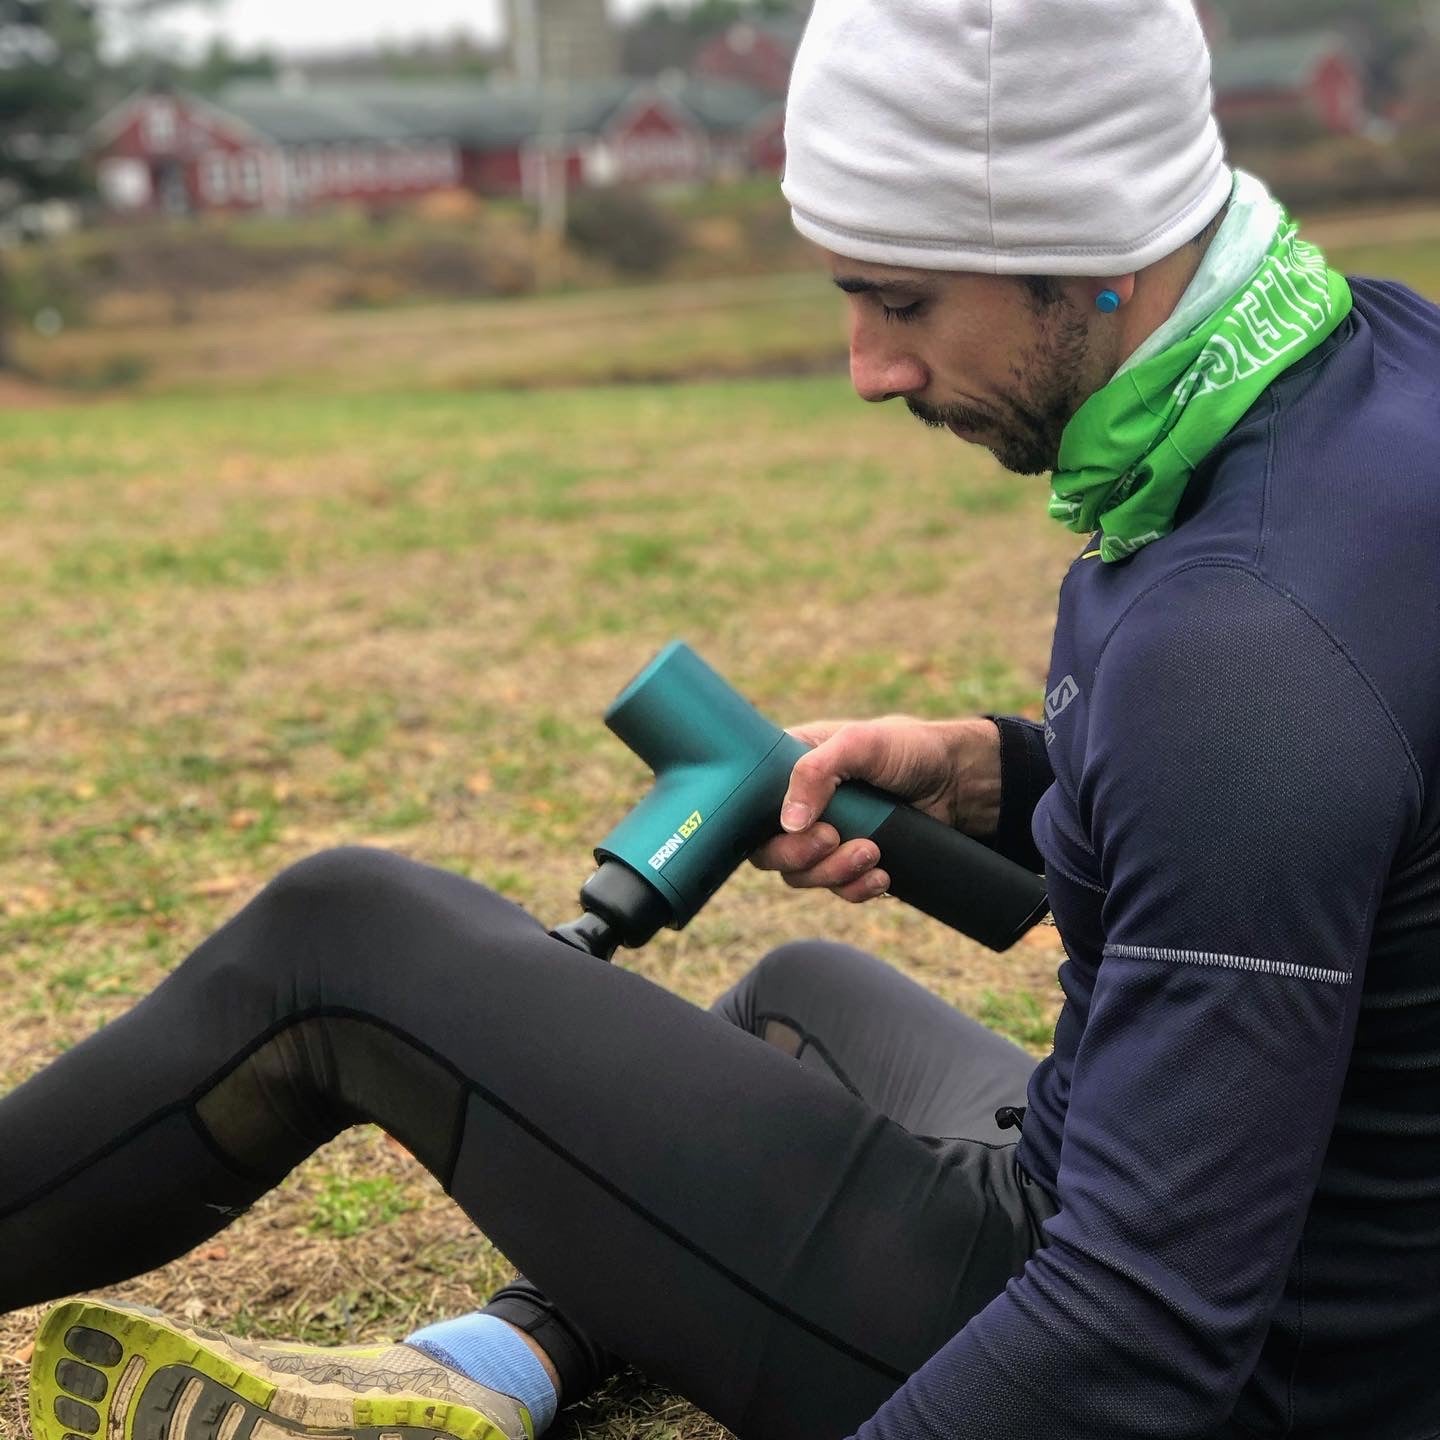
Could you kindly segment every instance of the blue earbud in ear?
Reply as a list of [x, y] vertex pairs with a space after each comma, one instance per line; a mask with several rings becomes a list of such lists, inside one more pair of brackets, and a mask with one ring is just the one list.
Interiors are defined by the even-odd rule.
[[1097, 309], [1103, 314], [1113, 314], [1121, 308], [1122, 300], [1118, 293], [1107, 288], [1099, 294], [1096, 300]]

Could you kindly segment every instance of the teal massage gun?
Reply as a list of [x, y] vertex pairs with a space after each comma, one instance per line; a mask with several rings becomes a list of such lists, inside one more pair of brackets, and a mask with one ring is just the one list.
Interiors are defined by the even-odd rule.
[[[581, 890], [583, 917], [550, 933], [607, 961], [619, 947], [638, 948], [664, 927], [682, 929], [750, 853], [779, 831], [779, 813], [794, 765], [808, 747], [765, 718], [689, 647], [677, 641], [666, 648], [626, 687], [604, 715], [607, 726], [655, 771], [655, 786], [594, 851], [599, 868]], [[846, 840], [869, 837], [878, 846], [892, 895], [995, 950], [1004, 950], [1041, 919], [1049, 907], [1041, 878], [896, 797], [859, 781], [841, 784], [823, 817]]]

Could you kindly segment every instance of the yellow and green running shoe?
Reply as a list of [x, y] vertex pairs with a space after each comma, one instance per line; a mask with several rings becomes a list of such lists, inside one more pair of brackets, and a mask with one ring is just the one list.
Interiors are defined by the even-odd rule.
[[44, 1319], [32, 1362], [30, 1409], [34, 1440], [368, 1440], [534, 1440], [528, 1413], [518, 1401], [474, 1382], [417, 1350], [400, 1344], [331, 1348], [251, 1341], [174, 1321], [144, 1308], [97, 1300], [76, 1300], [59, 1305]]

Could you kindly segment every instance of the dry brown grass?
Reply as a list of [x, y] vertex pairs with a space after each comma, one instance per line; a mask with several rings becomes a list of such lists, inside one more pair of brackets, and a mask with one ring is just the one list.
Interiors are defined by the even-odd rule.
[[[653, 649], [681, 632], [778, 717], [909, 708], [924, 713], [1034, 703], [1042, 686], [1054, 588], [1075, 543], [1043, 520], [1043, 485], [1014, 479], [895, 413], [866, 411], [835, 380], [517, 395], [160, 399], [54, 409], [0, 419], [7, 466], [0, 484], [0, 901], [0, 1088], [20, 1082], [60, 1049], [126, 1008], [282, 865], [323, 846], [362, 839], [473, 874], [554, 921], [570, 917], [591, 847], [639, 793], [644, 771], [600, 726], [602, 708]], [[503, 1263], [419, 1169], [378, 1134], [358, 1131], [329, 1147], [217, 1242], [123, 1288], [128, 1296], [263, 1334], [339, 1340], [405, 1332], [416, 1320], [474, 1306], [504, 1271]], [[972, 1011], [992, 992], [1033, 995], [1052, 1014], [1059, 950], [1051, 930], [1007, 957], [992, 957], [897, 905], [849, 908], [744, 871], [690, 927], [623, 961], [698, 1003], [710, 1000], [771, 944], [823, 932], [875, 949]], [[605, 1440], [705, 1438], [715, 1427], [679, 1402], [627, 1379], [572, 1420]], [[37, 1312], [0, 1317], [0, 1437], [22, 1436], [23, 1355]], [[356, 1203], [357, 1233], [313, 1228], [331, 1196], [379, 1175], [402, 1213]]]
[[[739, 274], [746, 265], [793, 271], [799, 257], [793, 242], [769, 242], [752, 251], [735, 216], [722, 211], [692, 227], [700, 238], [715, 230], [716, 253], [699, 257], [708, 276], [624, 289], [586, 290], [509, 300], [475, 300], [457, 286], [454, 300], [417, 304], [420, 293], [399, 288], [368, 308], [338, 310], [280, 283], [262, 267], [251, 282], [212, 295], [196, 289], [204, 270], [203, 228], [194, 236], [201, 252], [185, 259], [186, 285], [204, 302], [187, 321], [168, 290], [118, 288], [90, 308], [89, 321], [47, 341], [19, 326], [20, 357], [33, 377], [66, 391], [250, 389], [261, 392], [391, 392], [422, 387], [462, 390], [837, 372], [843, 367], [844, 341], [837, 305], [816, 264], [801, 273]], [[1440, 234], [1440, 210], [1431, 204], [1322, 216], [1306, 224], [1306, 232], [1347, 272], [1402, 275], [1428, 294], [1440, 291], [1435, 237]], [[316, 283], [327, 293], [355, 279], [345, 270], [343, 244]], [[0, 391], [0, 410], [36, 402], [34, 387]], [[254, 253], [272, 261], [286, 246], [282, 228]], [[556, 275], [554, 283], [594, 283], [595, 275]], [[165, 253], [150, 259], [151, 271], [165, 274]], [[784, 206], [775, 205], [773, 220], [783, 230]], [[179, 237], [165, 242], [185, 258]]]
[[843, 368], [844, 342], [833, 294], [816, 272], [678, 283], [513, 300], [469, 301], [338, 312], [288, 304], [284, 295], [265, 290], [233, 297], [223, 312], [191, 325], [152, 319], [71, 329], [51, 341], [21, 334], [21, 358], [34, 377], [71, 389], [119, 387], [196, 391], [217, 386], [361, 392], [425, 386], [460, 390], [499, 385], [518, 388], [764, 373], [802, 373]]
[[[779, 718], [906, 709], [928, 714], [1035, 704], [1042, 687], [1056, 586], [1075, 544], [1043, 518], [1043, 484], [1016, 480], [892, 412], [865, 412], [836, 380], [501, 395], [436, 392], [470, 382], [687, 371], [823, 361], [837, 353], [834, 303], [819, 280], [771, 279], [711, 287], [259, 322], [149, 334], [72, 336], [56, 355], [93, 367], [116, 345], [152, 355], [152, 384], [245, 386], [250, 393], [38, 408], [33, 386], [0, 390], [0, 883], [0, 1090], [123, 1010], [284, 864], [324, 845], [365, 839], [474, 875], [551, 920], [570, 917], [590, 847], [632, 803], [646, 777], [598, 721], [614, 691], [665, 640], [682, 633]], [[264, 1334], [338, 1340], [402, 1333], [416, 1320], [474, 1305], [504, 1271], [503, 1263], [409, 1159], [375, 1133], [357, 1132], [330, 1146], [218, 1242], [124, 1288], [127, 1295]], [[1054, 1014], [1059, 945], [1047, 929], [1005, 958], [985, 954], [898, 905], [853, 910], [743, 871], [685, 933], [665, 936], [624, 963], [701, 1004], [772, 944], [821, 932], [874, 949], [961, 1007], [984, 1011], [991, 994]], [[573, 1421], [602, 1440], [708, 1440], [715, 1427], [679, 1402], [627, 1379]], [[37, 1316], [0, 1316], [0, 1438], [23, 1436], [24, 1352]], [[1366, 269], [1440, 286], [1433, 255], [1410, 219], [1359, 255]], [[355, 1206], [356, 1234], [313, 1229], [334, 1195], [378, 1176], [397, 1206]]]

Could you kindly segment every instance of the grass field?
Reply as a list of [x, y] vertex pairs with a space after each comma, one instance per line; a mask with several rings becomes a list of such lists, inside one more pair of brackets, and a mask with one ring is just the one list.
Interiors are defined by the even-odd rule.
[[268, 307], [261, 296], [262, 324], [253, 311], [200, 325], [78, 329], [48, 343], [30, 339], [23, 356], [38, 378], [81, 392], [118, 388], [198, 394], [242, 388], [254, 393], [365, 393], [422, 388], [466, 392], [492, 387], [529, 389], [843, 369], [844, 339], [834, 293], [819, 274], [807, 273], [659, 285], [467, 304], [430, 304], [374, 311], [300, 312]]
[[[104, 323], [74, 327], [49, 340], [23, 330], [17, 337], [22, 361], [35, 378], [81, 397], [109, 392], [209, 394], [244, 390], [252, 395], [410, 392], [418, 388], [466, 393], [488, 388], [523, 389], [843, 372], [845, 347], [841, 313], [832, 290], [817, 265], [805, 271], [691, 280], [504, 300], [413, 304], [341, 311], [301, 307], [283, 290], [238, 291], [201, 323]], [[1428, 207], [1378, 215], [1344, 215], [1316, 221], [1305, 229], [1349, 273], [1402, 275], [1427, 293], [1440, 293], [1440, 210]], [[794, 265], [788, 250], [773, 258]]]
[[[685, 636], [776, 717], [1034, 708], [1042, 689], [1056, 587], [1076, 542], [1044, 519], [1044, 482], [1016, 479], [896, 410], [861, 407], [840, 377], [510, 392], [460, 387], [467, 364], [441, 332], [407, 340], [408, 312], [369, 322], [370, 350], [333, 354], [335, 372], [300, 367], [253, 326], [244, 367], [207, 393], [166, 393], [0, 414], [0, 809], [0, 1092], [128, 1007], [280, 867], [323, 846], [363, 840], [470, 874], [552, 921], [571, 918], [590, 849], [641, 791], [646, 774], [599, 721], [617, 688], [669, 637]], [[215, 1243], [122, 1291], [190, 1317], [274, 1336], [342, 1341], [403, 1332], [418, 1320], [471, 1307], [506, 1268], [409, 1157], [369, 1130], [336, 1141]], [[850, 908], [745, 870], [682, 935], [669, 934], [623, 962], [703, 1004], [774, 943], [822, 932], [869, 947], [1041, 1053], [1056, 1006], [1059, 942], [1044, 929], [1006, 958], [987, 955], [899, 905]], [[681, 374], [745, 351], [747, 314], [769, 334], [839, 321], [817, 284], [766, 281], [714, 293], [684, 321], [641, 291], [493, 308], [492, 385], [545, 370], [544, 357], [665, 349]], [[572, 1422], [602, 1440], [690, 1440], [714, 1428], [674, 1399], [627, 1379]], [[0, 1318], [0, 1437], [20, 1437], [31, 1311]], [[1396, 273], [1434, 261], [1396, 248], [1374, 266]], [[436, 370], [416, 377], [416, 356], [432, 349]], [[457, 306], [451, 324], [481, 323]]]
[[[554, 923], [572, 916], [591, 847], [642, 790], [644, 770], [600, 724], [605, 704], [655, 648], [683, 634], [778, 717], [907, 709], [930, 715], [1032, 704], [1041, 689], [1053, 590], [1073, 543], [1044, 524], [1037, 482], [1017, 482], [893, 412], [866, 410], [836, 378], [518, 394], [159, 398], [6, 416], [0, 499], [0, 808], [0, 988], [10, 1023], [0, 1033], [0, 1090], [124, 1009], [279, 867], [342, 840], [382, 844], [480, 878]], [[126, 1289], [168, 1308], [271, 1334], [336, 1339], [405, 1330], [417, 1317], [471, 1306], [504, 1268], [421, 1171], [376, 1134], [354, 1133], [333, 1146], [216, 1245]], [[982, 954], [912, 912], [793, 896], [770, 877], [743, 872], [683, 935], [668, 935], [625, 962], [699, 1001], [708, 1001], [771, 944], [812, 932], [847, 936], [904, 963], [957, 1002], [1033, 1034], [1055, 995], [1053, 931], [1003, 961]], [[693, 1415], [632, 1387], [602, 1410], [602, 1434], [697, 1432]], [[17, 1434], [22, 1355], [34, 1314], [0, 1319], [0, 1433]]]

